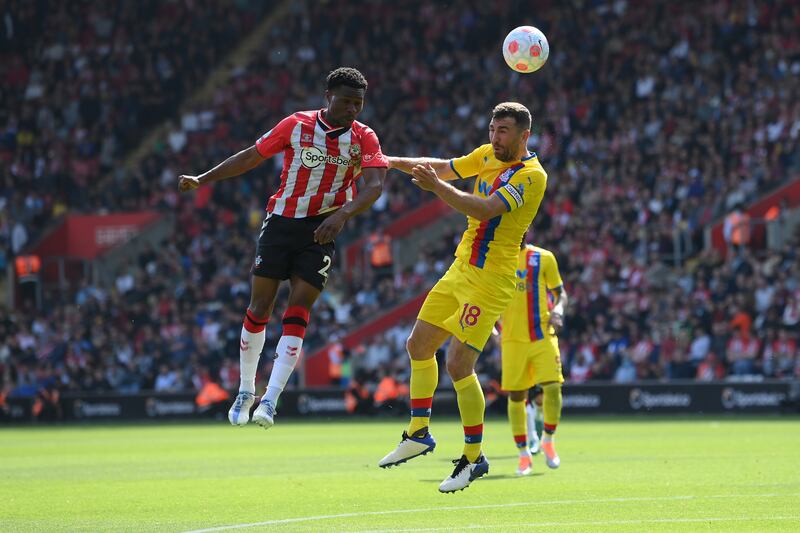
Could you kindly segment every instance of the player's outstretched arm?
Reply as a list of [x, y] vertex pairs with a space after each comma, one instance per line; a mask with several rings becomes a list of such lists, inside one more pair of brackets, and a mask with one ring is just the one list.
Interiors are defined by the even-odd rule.
[[259, 153], [254, 145], [231, 156], [221, 163], [210, 170], [198, 176], [184, 175], [179, 176], [179, 190], [183, 192], [195, 189], [202, 185], [225, 179], [243, 174], [262, 163], [265, 159]]
[[434, 158], [411, 158], [387, 156], [390, 169], [396, 169], [407, 174], [411, 175], [414, 167], [420, 165], [429, 165], [434, 169], [441, 180], [448, 181], [460, 178], [453, 170], [449, 160], [438, 159]]
[[346, 204], [324, 220], [315, 231], [314, 236], [316, 242], [323, 244], [332, 241], [341, 230], [344, 224], [348, 219], [369, 209], [382, 193], [387, 169], [379, 167], [363, 169], [364, 187], [359, 189], [356, 198]]
[[432, 165], [417, 165], [412, 170], [413, 177], [412, 182], [421, 188], [432, 192], [453, 208], [464, 214], [482, 221], [496, 217], [508, 211], [507, 205], [503, 199], [495, 194], [486, 199], [461, 191], [439, 178]]

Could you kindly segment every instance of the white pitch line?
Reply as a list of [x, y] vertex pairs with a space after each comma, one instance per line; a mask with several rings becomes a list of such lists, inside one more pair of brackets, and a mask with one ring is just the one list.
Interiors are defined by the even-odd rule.
[[[649, 524], [674, 523], [726, 522], [763, 521], [784, 521], [795, 520], [800, 522], [800, 515], [795, 516], [751, 517], [712, 517], [690, 518], [638, 519], [598, 521], [563, 521], [559, 522], [521, 523], [489, 525], [479, 525], [459, 526], [459, 529], [492, 529], [514, 527], [534, 528], [580, 526], [640, 525]], [[385, 533], [416, 532], [450, 531], [453, 527], [395, 529], [365, 530], [359, 533]]]
[[800, 493], [791, 493], [785, 494], [771, 493], [769, 494], [741, 494], [698, 496], [689, 495], [681, 496], [651, 497], [635, 497], [621, 498], [557, 500], [462, 506], [445, 506], [433, 508], [406, 509], [377, 511], [371, 511], [289, 518], [247, 523], [226, 525], [189, 531], [185, 533], [208, 533], [265, 526], [358, 517], [429, 512], [475, 510], [550, 505], [563, 505], [659, 501], [696, 500], [724, 498], [763, 498], [800, 496]]

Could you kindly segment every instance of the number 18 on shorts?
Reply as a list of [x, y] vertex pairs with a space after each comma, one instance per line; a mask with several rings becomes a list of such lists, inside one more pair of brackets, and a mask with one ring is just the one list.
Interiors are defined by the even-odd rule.
[[456, 260], [436, 285], [432, 288], [419, 313], [417, 318], [446, 330], [462, 342], [480, 352], [491, 334], [492, 329], [502, 313], [508, 306], [514, 293], [516, 281], [513, 274], [506, 276], [484, 270]]

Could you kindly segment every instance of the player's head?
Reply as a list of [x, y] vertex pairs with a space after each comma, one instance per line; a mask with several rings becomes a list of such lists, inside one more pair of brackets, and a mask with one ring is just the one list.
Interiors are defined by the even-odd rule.
[[368, 85], [366, 79], [357, 69], [346, 67], [341, 67], [334, 70], [328, 75], [325, 95], [328, 105], [325, 119], [334, 126], [347, 126], [351, 125], [363, 108], [365, 93]]
[[505, 102], [497, 105], [493, 110], [489, 130], [489, 135], [496, 159], [503, 162], [508, 162], [521, 159], [527, 152], [527, 142], [530, 134], [531, 120], [531, 115], [529, 111], [524, 105], [514, 102]]

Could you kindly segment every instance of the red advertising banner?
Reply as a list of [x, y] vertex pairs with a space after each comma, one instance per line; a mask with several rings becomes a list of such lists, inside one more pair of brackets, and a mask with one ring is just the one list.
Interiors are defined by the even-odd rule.
[[68, 215], [59, 227], [41, 240], [30, 252], [43, 258], [52, 257], [74, 257], [91, 260], [96, 258], [107, 250], [126, 242], [138, 234], [145, 227], [159, 219], [161, 215], [155, 212], [138, 212], [108, 215]]

